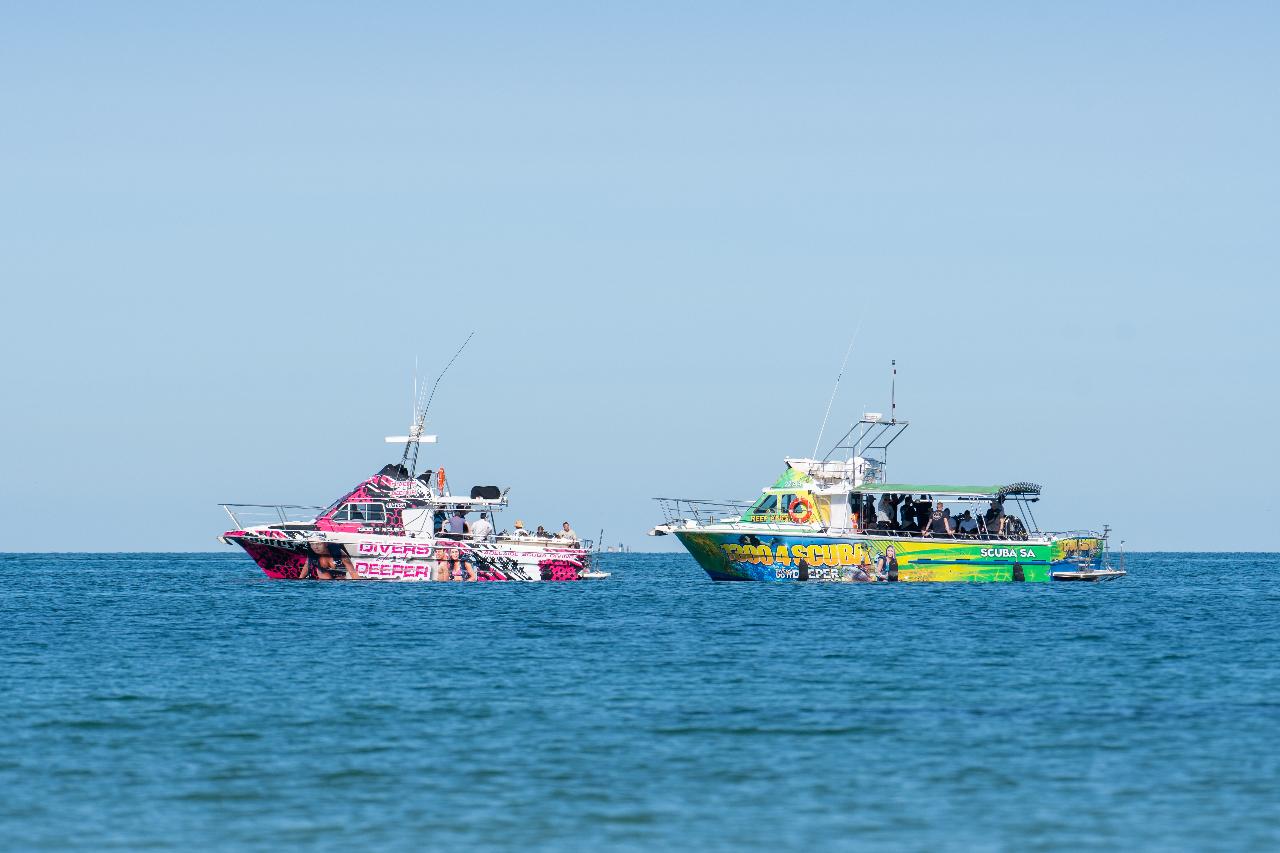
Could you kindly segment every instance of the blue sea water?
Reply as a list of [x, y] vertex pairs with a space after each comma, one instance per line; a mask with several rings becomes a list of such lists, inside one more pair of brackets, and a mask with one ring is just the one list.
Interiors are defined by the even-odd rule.
[[271, 582], [242, 554], [221, 554], [0, 555], [0, 846], [10, 849], [469, 848], [1232, 849], [1280, 849], [1280, 554], [1147, 554], [1128, 557], [1129, 577], [1106, 585], [713, 584], [686, 555], [603, 555], [608, 581], [574, 584], [423, 584]]

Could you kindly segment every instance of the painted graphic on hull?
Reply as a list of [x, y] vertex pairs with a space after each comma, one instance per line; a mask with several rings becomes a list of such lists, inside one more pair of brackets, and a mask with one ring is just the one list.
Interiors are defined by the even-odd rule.
[[711, 577], [722, 580], [827, 580], [847, 582], [906, 581], [1049, 581], [1053, 568], [1099, 557], [1103, 549], [1102, 539], [1091, 537], [1065, 539], [1047, 543], [994, 543], [947, 539], [913, 540], [861, 537], [844, 541], [800, 536], [677, 531], [677, 535]]
[[578, 580], [584, 562], [573, 554], [525, 552], [518, 553], [489, 544], [442, 539], [427, 543], [383, 543], [363, 542], [352, 545], [330, 542], [307, 541], [300, 538], [269, 536], [279, 531], [236, 531], [227, 535], [242, 546], [269, 577], [277, 579], [348, 580], [368, 579], [447, 582], [556, 581]]

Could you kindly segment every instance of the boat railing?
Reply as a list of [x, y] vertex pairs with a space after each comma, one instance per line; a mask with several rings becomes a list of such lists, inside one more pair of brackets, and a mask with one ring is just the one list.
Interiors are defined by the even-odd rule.
[[[750, 529], [758, 525], [754, 522], [743, 522], [742, 517], [752, 504], [740, 501], [675, 498], [654, 498], [659, 504], [666, 527], [673, 528], [687, 527], [691, 521], [698, 526], [711, 524], [739, 526]], [[1106, 538], [1104, 534], [1091, 530], [1042, 531], [1024, 529], [1013, 535], [980, 530], [972, 533], [930, 533], [926, 535], [910, 529], [872, 527], [862, 528], [824, 528], [825, 532], [888, 537], [923, 538], [956, 541], [1008, 542], [1017, 541], [1036, 541], [1069, 538]]]
[[505, 545], [518, 544], [539, 546], [554, 550], [558, 549], [571, 550], [585, 550], [590, 551], [594, 549], [594, 539], [568, 539], [554, 535], [540, 536], [533, 534], [517, 535], [505, 529], [497, 533], [479, 537], [472, 534], [456, 534], [442, 538], [463, 541], [495, 542]]
[[269, 505], [253, 504], [224, 503], [220, 505], [226, 512], [237, 529], [263, 525], [297, 525], [310, 524], [319, 515], [324, 512], [325, 507], [317, 506], [274, 504]]
[[1081, 529], [1073, 529], [1075, 530], [1051, 531], [1046, 531], [1040, 532], [1040, 535], [1056, 539], [1067, 538], [1093, 538], [1104, 539], [1108, 537], [1105, 534], [1095, 530]]
[[737, 522], [751, 505], [749, 501], [713, 500], [678, 498], [661, 498], [654, 498], [659, 503], [660, 509], [667, 524], [674, 525], [690, 520], [703, 524]]

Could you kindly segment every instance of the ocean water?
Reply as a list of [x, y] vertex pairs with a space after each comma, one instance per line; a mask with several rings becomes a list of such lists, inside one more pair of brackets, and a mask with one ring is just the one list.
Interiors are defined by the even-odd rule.
[[1127, 579], [1100, 585], [822, 585], [712, 584], [686, 555], [604, 555], [609, 581], [574, 584], [419, 584], [271, 582], [237, 551], [217, 554], [2, 555], [0, 559], [0, 843], [6, 849], [471, 848], [1160, 849], [1280, 849], [1280, 554], [1130, 554]]

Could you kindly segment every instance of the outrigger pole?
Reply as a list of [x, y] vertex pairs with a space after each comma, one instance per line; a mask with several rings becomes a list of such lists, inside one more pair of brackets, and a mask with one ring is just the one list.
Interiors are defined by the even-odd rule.
[[[435, 436], [424, 436], [423, 431], [427, 414], [437, 388], [447, 371], [461, 354], [475, 333], [473, 330], [467, 337], [432, 384], [429, 395], [424, 404], [420, 394], [415, 403], [415, 417], [409, 435], [403, 438], [389, 436], [388, 441], [405, 440], [406, 447], [400, 464], [408, 469], [410, 478], [415, 477], [419, 443], [424, 442], [431, 443], [435, 441]], [[422, 392], [427, 391], [424, 385]]]
[[860, 316], [858, 324], [848, 346], [830, 398], [826, 412], [817, 438], [812, 456], [816, 457], [835, 397], [850, 355], [860, 331], [862, 320]]

